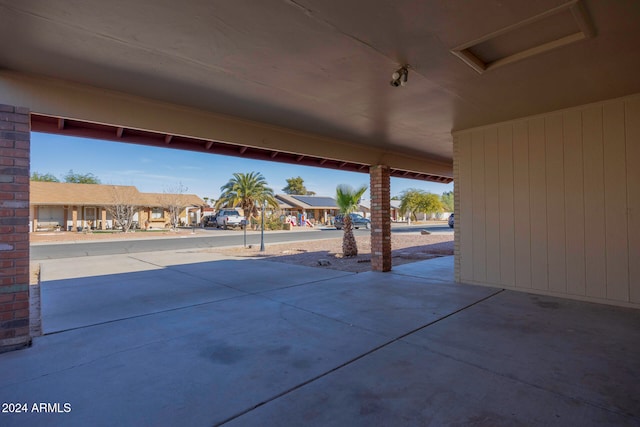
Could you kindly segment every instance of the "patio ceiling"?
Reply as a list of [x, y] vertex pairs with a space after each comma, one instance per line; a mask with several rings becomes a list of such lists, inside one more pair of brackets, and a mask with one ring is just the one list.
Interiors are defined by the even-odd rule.
[[[452, 166], [452, 131], [640, 92], [640, 3], [634, 0], [569, 2], [556, 0], [394, 1], [281, 0], [255, 1], [221, 1], [195, 0], [179, 3], [169, 0], [134, 2], [123, 0], [0, 0], [0, 36], [4, 42], [0, 59], [0, 69], [22, 74], [45, 76], [293, 130], [397, 154], [426, 158]], [[390, 86], [391, 74], [404, 64], [409, 64], [408, 84], [404, 87]], [[356, 169], [368, 164], [350, 161]]]

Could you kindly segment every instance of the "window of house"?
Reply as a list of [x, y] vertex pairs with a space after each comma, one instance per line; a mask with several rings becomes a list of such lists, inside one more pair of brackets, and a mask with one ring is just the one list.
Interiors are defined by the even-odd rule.
[[153, 219], [162, 219], [164, 216], [163, 208], [152, 208], [151, 217]]

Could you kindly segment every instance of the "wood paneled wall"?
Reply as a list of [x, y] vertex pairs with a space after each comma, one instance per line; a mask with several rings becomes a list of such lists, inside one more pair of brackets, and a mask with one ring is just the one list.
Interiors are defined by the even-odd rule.
[[462, 282], [484, 284], [566, 297], [640, 307], [640, 94], [630, 97], [454, 133], [454, 166], [456, 206], [456, 278]]

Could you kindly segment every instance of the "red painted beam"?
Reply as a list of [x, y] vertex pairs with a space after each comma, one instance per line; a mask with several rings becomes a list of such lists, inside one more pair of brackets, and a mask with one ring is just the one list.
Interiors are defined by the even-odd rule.
[[[306, 155], [282, 152], [272, 150], [199, 139], [124, 128], [120, 127], [33, 114], [31, 114], [31, 127], [34, 132], [39, 132], [120, 142], [173, 149], [185, 150], [212, 154], [210, 148], [215, 148], [215, 154], [249, 158], [253, 159], [333, 169], [363, 173], [368, 173], [368, 165], [364, 164], [340, 161]], [[389, 174], [395, 177], [406, 177], [412, 174], [414, 179], [447, 183], [452, 182], [451, 178], [427, 174], [423, 174], [402, 170], [394, 169]]]

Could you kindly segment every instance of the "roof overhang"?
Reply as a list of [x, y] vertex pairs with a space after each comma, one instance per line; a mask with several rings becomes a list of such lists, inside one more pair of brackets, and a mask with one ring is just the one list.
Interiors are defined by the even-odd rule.
[[[111, 127], [117, 141], [139, 132], [201, 140], [206, 151], [232, 148], [275, 159], [325, 161], [349, 168], [380, 164], [390, 165], [394, 175], [424, 179], [452, 179], [453, 151], [451, 132], [572, 107], [640, 92], [640, 1], [561, 0], [459, 1], [401, 0], [390, 2], [319, 0], [295, 0], [260, 2], [218, 2], [191, 0], [176, 7], [174, 0], [138, 1], [0, 0], [0, 39], [5, 41], [0, 58], [0, 102], [30, 108], [33, 114], [71, 122], [59, 131], [87, 124]], [[408, 85], [396, 87], [388, 84], [394, 71], [407, 65]]]

